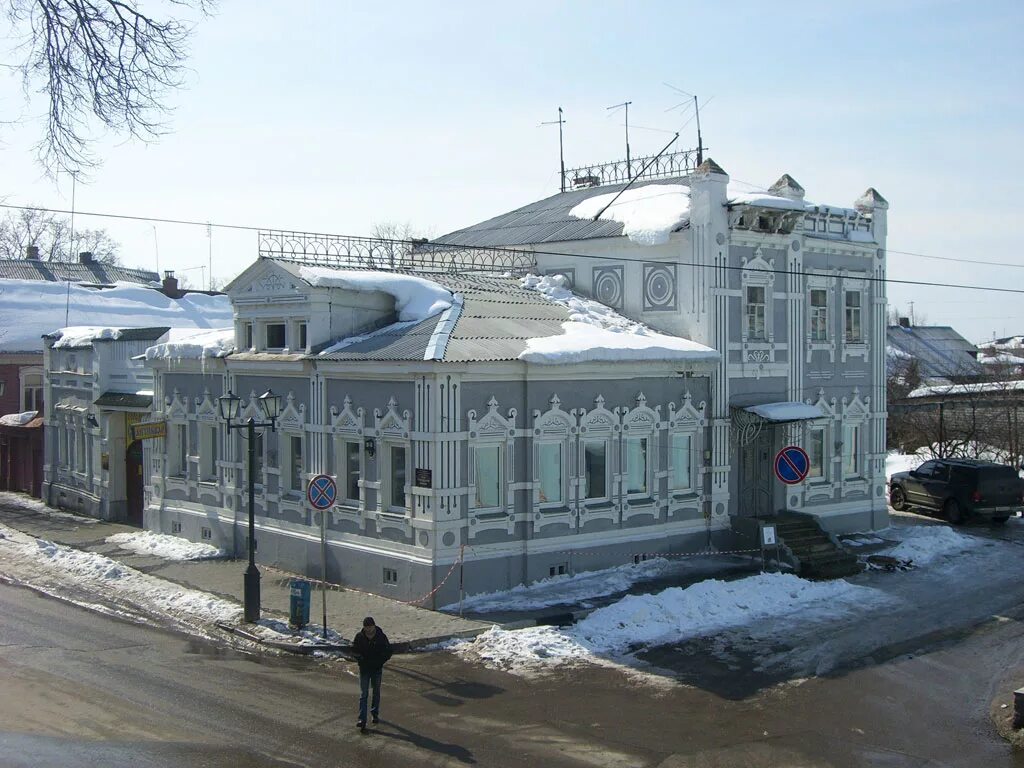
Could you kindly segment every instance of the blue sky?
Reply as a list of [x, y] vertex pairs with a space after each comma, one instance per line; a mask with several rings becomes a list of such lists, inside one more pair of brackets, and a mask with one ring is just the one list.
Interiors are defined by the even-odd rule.
[[[78, 209], [361, 235], [380, 221], [402, 221], [435, 235], [490, 217], [557, 191], [557, 129], [537, 125], [565, 109], [568, 166], [624, 156], [622, 118], [605, 107], [629, 99], [633, 154], [653, 152], [688, 118], [670, 109], [683, 100], [666, 82], [711, 100], [701, 114], [705, 145], [734, 179], [765, 187], [787, 171], [807, 189], [808, 199], [847, 206], [869, 185], [890, 199], [890, 250], [1020, 264], [1016, 267], [984, 267], [890, 253], [889, 277], [1004, 286], [1024, 285], [1013, 223], [1024, 163], [1022, 107], [1024, 4], [1009, 2], [708, 3], [646, 2], [390, 3], [224, 2], [215, 17], [199, 22], [191, 47], [189, 86], [175, 95], [170, 133], [149, 146], [112, 137], [98, 144], [105, 163], [77, 188]], [[70, 179], [47, 180], [32, 159], [40, 102], [25, 108], [19, 82], [0, 79], [0, 115], [27, 117], [22, 125], [0, 127], [0, 193], [8, 202], [69, 206]], [[1019, 295], [892, 286], [889, 301], [904, 308], [910, 300], [930, 323], [952, 325], [973, 340], [1024, 331], [1024, 303]], [[182, 270], [207, 263], [206, 229], [109, 220], [102, 222], [123, 244], [126, 263]], [[230, 278], [255, 257], [255, 234], [213, 231], [214, 273]], [[685, 144], [696, 143], [692, 122], [684, 131]]]

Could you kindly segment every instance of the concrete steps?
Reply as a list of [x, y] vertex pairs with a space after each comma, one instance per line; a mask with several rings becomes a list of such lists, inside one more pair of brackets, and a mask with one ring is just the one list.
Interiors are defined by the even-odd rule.
[[842, 549], [819, 525], [815, 518], [805, 515], [780, 515], [776, 523], [777, 534], [783, 547], [789, 551], [801, 577], [816, 579], [840, 578], [860, 573], [863, 569], [856, 556]]

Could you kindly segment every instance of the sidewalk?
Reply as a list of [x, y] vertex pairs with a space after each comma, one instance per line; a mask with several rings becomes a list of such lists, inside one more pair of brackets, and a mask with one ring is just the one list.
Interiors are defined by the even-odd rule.
[[[138, 532], [137, 528], [73, 515], [54, 510], [53, 514], [30, 508], [40, 502], [24, 496], [25, 504], [13, 503], [0, 497], [0, 523], [28, 535], [78, 549], [103, 555], [138, 571], [239, 604], [243, 603], [243, 575], [248, 562], [228, 559], [189, 561], [175, 561], [126, 551], [106, 542], [107, 537], [121, 532]], [[327, 589], [327, 626], [344, 638], [350, 638], [358, 632], [365, 616], [373, 616], [399, 651], [411, 650], [450, 638], [475, 635], [491, 627], [493, 623], [466, 619], [401, 603], [368, 593], [338, 587]], [[287, 624], [290, 598], [290, 581], [295, 575], [261, 565], [261, 609], [264, 618], [275, 618]], [[318, 626], [322, 623], [322, 593], [315, 584], [311, 599], [310, 622]], [[248, 625], [239, 624], [237, 628], [243, 633]]]

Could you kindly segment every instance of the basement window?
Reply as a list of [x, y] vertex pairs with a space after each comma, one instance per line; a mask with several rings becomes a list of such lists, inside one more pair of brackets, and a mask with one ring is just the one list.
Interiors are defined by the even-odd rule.
[[555, 565], [549, 567], [549, 577], [564, 575], [568, 573], [568, 563], [563, 563]]
[[384, 567], [383, 570], [383, 584], [398, 584], [398, 573], [396, 569]]

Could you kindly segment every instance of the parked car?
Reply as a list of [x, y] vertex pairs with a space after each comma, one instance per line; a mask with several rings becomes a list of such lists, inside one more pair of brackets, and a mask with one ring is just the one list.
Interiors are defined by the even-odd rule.
[[962, 459], [936, 459], [925, 462], [914, 471], [894, 473], [890, 481], [890, 505], [898, 511], [911, 508], [941, 515], [951, 523], [958, 524], [969, 518], [987, 519], [998, 524], [1005, 523], [1010, 516], [1024, 509], [1024, 485], [1013, 467], [985, 461]]

